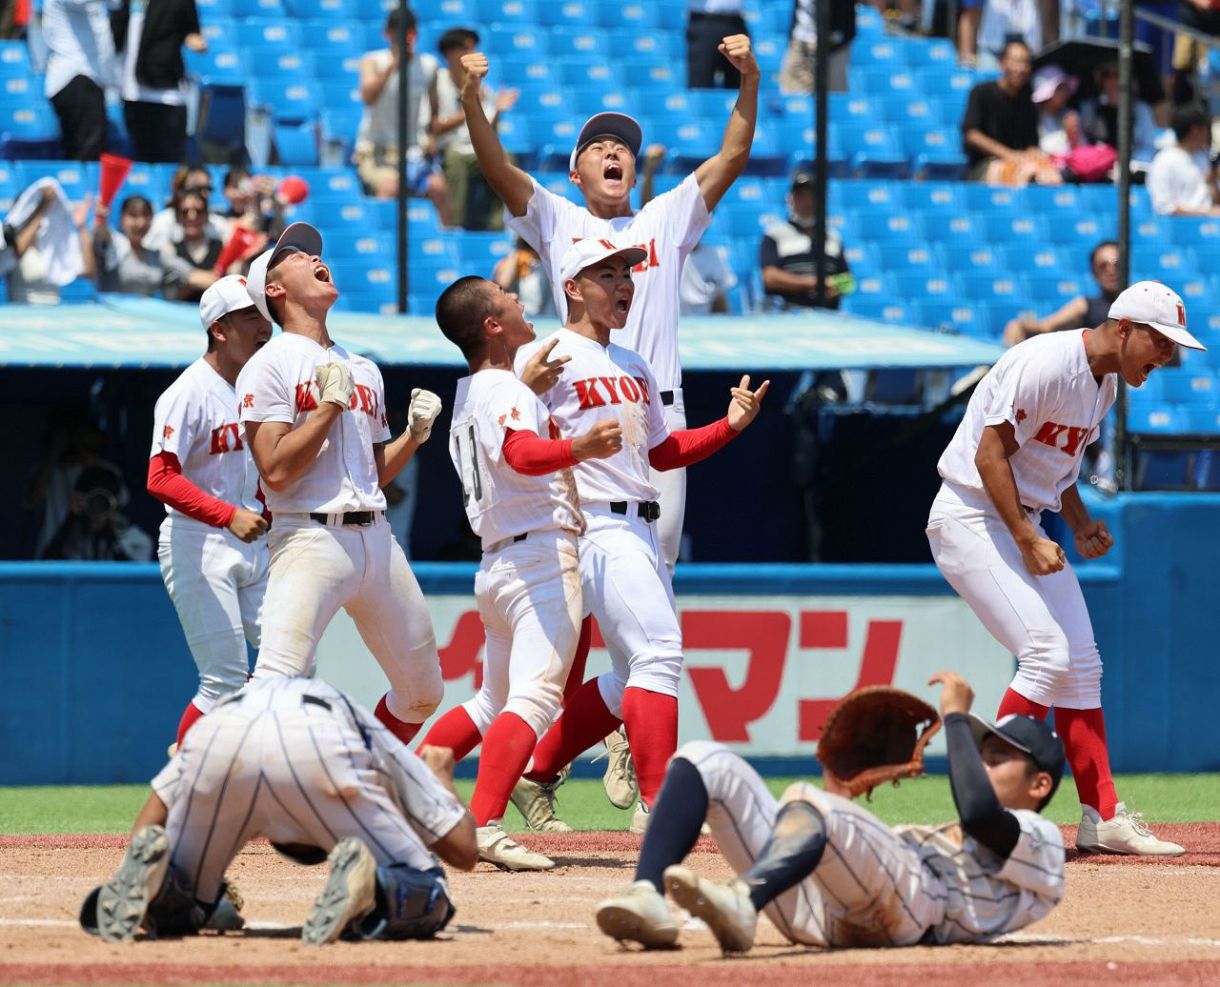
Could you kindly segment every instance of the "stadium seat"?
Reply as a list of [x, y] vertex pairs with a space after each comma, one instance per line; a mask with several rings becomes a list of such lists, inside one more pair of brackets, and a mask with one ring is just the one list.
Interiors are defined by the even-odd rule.
[[[883, 271], [894, 276], [900, 274], [913, 278], [931, 278], [936, 275], [943, 279], [944, 272], [933, 252], [924, 244], [913, 245], [907, 242], [880, 242], [876, 247], [876, 254]], [[904, 297], [908, 295], [914, 300], [916, 296], [904, 290]]]
[[994, 276], [1005, 268], [1005, 259], [1001, 251], [993, 248], [982, 242], [965, 242], [943, 243], [940, 248], [946, 263], [945, 270], [952, 273], [975, 271]]
[[907, 306], [891, 297], [880, 295], [875, 296], [863, 295], [858, 292], [846, 297], [843, 301], [843, 310], [851, 314], [866, 318], [887, 322], [906, 323], [910, 321], [910, 311]]
[[538, 7], [539, 20], [541, 24], [548, 26], [568, 26], [582, 30], [595, 22], [597, 5], [596, 0], [560, 0], [560, 2], [544, 2]]
[[286, 12], [280, 0], [229, 0], [230, 11], [232, 16], [248, 20], [255, 19], [283, 22], [286, 18]]
[[533, 0], [474, 0], [473, 6], [476, 23], [519, 24], [534, 26], [538, 24], [538, 4]]
[[991, 338], [992, 334], [989, 325], [989, 315], [984, 307], [966, 302], [938, 297], [928, 297], [912, 306], [919, 325], [934, 329], [947, 329], [976, 338]]
[[848, 235], [856, 239], [866, 239], [878, 242], [896, 241], [915, 245], [923, 239], [918, 219], [914, 216], [884, 208], [864, 207], [846, 212]]
[[963, 298], [971, 302], [1000, 303], [1011, 306], [1011, 313], [1014, 317], [1019, 311], [1029, 306], [1029, 293], [1025, 284], [1024, 278], [1006, 273], [994, 275], [985, 272], [967, 271], [957, 274]]

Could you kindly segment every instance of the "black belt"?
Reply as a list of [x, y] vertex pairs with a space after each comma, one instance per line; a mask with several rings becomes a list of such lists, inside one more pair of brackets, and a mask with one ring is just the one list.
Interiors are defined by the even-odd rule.
[[517, 543], [526, 540], [529, 534], [530, 533], [526, 532], [513, 536], [512, 541], [513, 543]]
[[658, 520], [660, 516], [660, 508], [658, 502], [630, 502], [620, 501], [618, 502], [610, 502], [609, 506], [612, 513], [624, 515], [629, 514], [629, 507], [634, 503], [637, 507], [638, 516], [648, 522], [652, 522]]
[[[348, 525], [368, 526], [376, 522], [378, 512], [370, 511], [355, 511], [342, 514], [342, 525]], [[323, 524], [327, 524], [330, 515], [326, 513], [310, 513], [309, 517], [314, 521]]]
[[660, 396], [664, 406], [672, 406], [674, 402], [675, 393], [672, 389], [660, 392]]

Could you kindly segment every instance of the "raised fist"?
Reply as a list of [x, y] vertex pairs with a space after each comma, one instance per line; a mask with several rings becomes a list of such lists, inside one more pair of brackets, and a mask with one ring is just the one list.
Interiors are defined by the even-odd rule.
[[411, 399], [408, 410], [408, 426], [414, 440], [421, 446], [430, 436], [433, 423], [442, 410], [442, 400], [435, 394], [426, 390], [416, 388], [411, 391]]
[[315, 378], [319, 387], [321, 401], [340, 405], [344, 410], [349, 407], [354, 388], [354, 384], [349, 365], [341, 361], [331, 361], [317, 366], [315, 370]]

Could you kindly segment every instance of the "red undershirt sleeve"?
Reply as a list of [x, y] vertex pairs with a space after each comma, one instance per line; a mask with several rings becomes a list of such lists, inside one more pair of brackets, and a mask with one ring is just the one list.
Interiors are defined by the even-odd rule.
[[649, 460], [652, 467], [661, 471], [665, 471], [690, 466], [708, 457], [720, 449], [739, 434], [732, 429], [726, 417], [699, 428], [675, 431], [649, 452]]
[[512, 469], [521, 474], [531, 476], [540, 476], [576, 465], [577, 461], [572, 455], [572, 439], [543, 439], [531, 431], [506, 429], [502, 449], [504, 457]]
[[183, 475], [181, 465], [175, 454], [162, 452], [150, 459], [147, 481], [147, 489], [154, 497], [191, 518], [219, 528], [227, 527], [235, 515], [237, 508], [204, 492]]

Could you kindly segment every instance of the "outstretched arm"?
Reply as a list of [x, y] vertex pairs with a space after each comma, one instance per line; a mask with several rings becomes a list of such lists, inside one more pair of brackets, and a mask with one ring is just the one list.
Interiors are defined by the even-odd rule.
[[485, 114], [481, 98], [481, 88], [488, 71], [488, 60], [484, 54], [476, 52], [463, 56], [460, 63], [464, 74], [461, 82], [460, 97], [471, 141], [482, 172], [488, 183], [504, 202], [513, 216], [523, 216], [533, 192], [533, 184], [529, 175], [511, 162], [499, 139], [494, 125]]
[[754, 58], [748, 35], [734, 35], [725, 38], [718, 49], [741, 73], [741, 82], [739, 95], [726, 127], [719, 152], [701, 164], [695, 173], [706, 207], [709, 211], [713, 209], [736, 178], [742, 173], [748, 160], [756, 126], [760, 70]]

